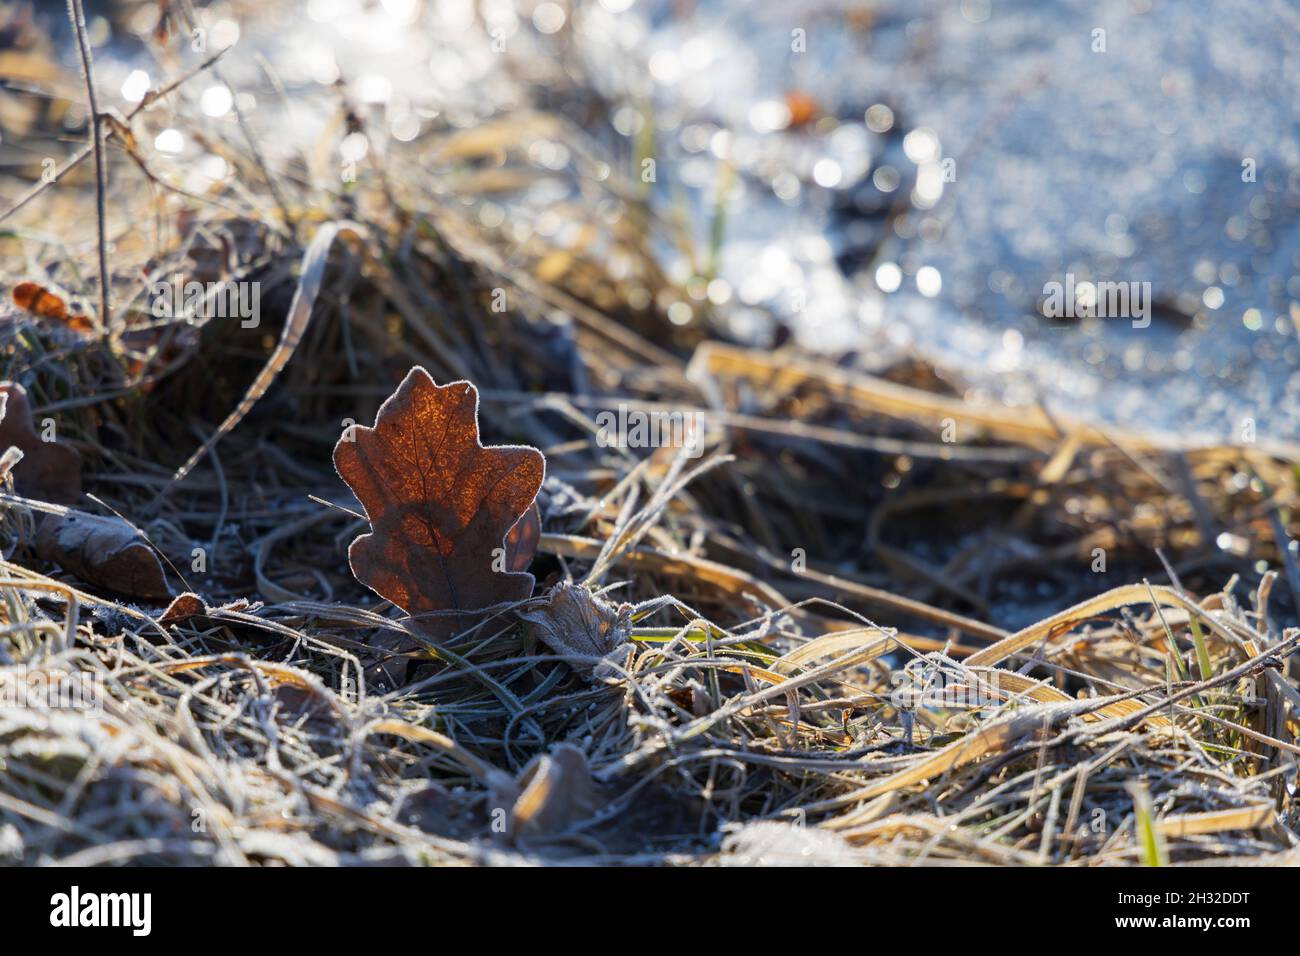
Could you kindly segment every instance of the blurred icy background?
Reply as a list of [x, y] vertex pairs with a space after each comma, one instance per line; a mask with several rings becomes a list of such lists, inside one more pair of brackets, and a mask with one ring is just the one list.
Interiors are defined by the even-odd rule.
[[[714, 123], [733, 138], [708, 142], [755, 176], [730, 221], [722, 274], [735, 280], [741, 297], [790, 315], [799, 289], [808, 300], [795, 322], [807, 344], [835, 349], [871, 343], [881, 329], [889, 342], [911, 345], [991, 393], [1112, 421], [1239, 440], [1242, 420], [1255, 418], [1261, 434], [1297, 435], [1300, 401], [1300, 14], [1290, 2], [1074, 3], [998, 0], [904, 3], [772, 5], [761, 15], [727, 4], [686, 21], [654, 17], [645, 48], [658, 99], [682, 109], [682, 122]], [[1078, 279], [1150, 282], [1158, 308], [1147, 330], [1115, 318], [1062, 325], [1042, 319], [1036, 307], [1045, 282]], [[792, 89], [801, 91], [829, 117], [808, 133], [786, 133], [788, 169], [765, 169], [764, 130], [779, 118]], [[792, 28], [806, 29], [807, 53], [788, 54]], [[1105, 52], [1096, 52], [1097, 28], [1104, 30]]]
[[[196, 5], [216, 44], [239, 43], [226, 73], [251, 119], [278, 144], [312, 143], [322, 122], [310, 99], [343, 78], [366, 108], [381, 111], [394, 148], [434, 122], [466, 127], [537, 100], [549, 80], [526, 64], [553, 64], [611, 107], [592, 137], [629, 157], [650, 142], [658, 167], [653, 202], [681, 204], [704, 244], [725, 224], [705, 293], [732, 336], [757, 343], [770, 342], [783, 322], [802, 343], [866, 365], [911, 349], [946, 369], [957, 388], [1018, 403], [1035, 401], [1094, 420], [1238, 441], [1246, 418], [1266, 437], [1294, 438], [1300, 431], [1300, 12], [1287, 0], [1069, 2], [1033, 0], [816, 0], [752, 3], [679, 0], [306, 0], [265, 5]], [[1070, 272], [1079, 280], [1149, 281], [1158, 307], [1146, 330], [1117, 318], [1051, 323], [1037, 311], [1043, 287]], [[126, 106], [159, 80], [159, 65], [110, 38], [100, 48], [104, 82]], [[592, 113], [563, 85], [543, 97], [545, 107], [588, 121]], [[229, 121], [232, 90], [215, 84], [199, 100], [212, 122]], [[196, 147], [161, 129], [156, 148], [184, 157]], [[683, 281], [689, 267], [666, 247], [665, 267]], [[538, 155], [542, 166], [566, 162], [564, 151]], [[151, 4], [142, 4], [133, 26], [147, 28]]]

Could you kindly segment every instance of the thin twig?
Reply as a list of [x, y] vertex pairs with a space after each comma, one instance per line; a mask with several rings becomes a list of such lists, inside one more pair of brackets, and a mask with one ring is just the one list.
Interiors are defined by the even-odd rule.
[[111, 323], [108, 257], [106, 230], [106, 211], [107, 171], [101, 117], [95, 88], [92, 57], [81, 0], [68, 0], [68, 10], [77, 39], [83, 74], [86, 83], [90, 112], [92, 145], [96, 172], [96, 205], [100, 299], [99, 332], [103, 332], [109, 328]]
[[[48, 177], [44, 177], [13, 203], [0, 213], [0, 223], [19, 211], [78, 166], [94, 152], [92, 144], [78, 149], [66, 162], [63, 166]], [[206, 70], [220, 59], [231, 48], [223, 48], [189, 71], [165, 86], [149, 93], [132, 109], [126, 114], [125, 124], [128, 128], [132, 120], [143, 111], [168, 95], [184, 83]]]

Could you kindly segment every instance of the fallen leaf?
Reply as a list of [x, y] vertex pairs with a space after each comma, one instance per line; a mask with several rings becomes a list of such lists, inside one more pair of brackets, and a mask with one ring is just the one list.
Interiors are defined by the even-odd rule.
[[588, 819], [607, 803], [593, 779], [586, 757], [581, 750], [569, 744], [560, 743], [550, 753], [536, 757], [521, 772], [518, 783], [523, 789], [510, 810], [509, 833], [519, 843], [544, 840], [561, 836], [576, 824]]
[[62, 515], [47, 514], [38, 522], [34, 537], [34, 549], [37, 555], [89, 583], [121, 593], [149, 599], [163, 599], [171, 596], [156, 554], [127, 522], [115, 516], [100, 516], [69, 509]]
[[[525, 568], [535, 547], [533, 504], [544, 477], [545, 460], [538, 450], [521, 446], [483, 446], [479, 441], [477, 389], [465, 381], [438, 387], [424, 368], [416, 366], [380, 408], [374, 427], [350, 428], [334, 449], [334, 466], [365, 509], [373, 530], [351, 542], [348, 560], [357, 579], [413, 617], [427, 637], [441, 637], [467, 624], [475, 615], [438, 612], [472, 612], [529, 597], [535, 580]], [[514, 532], [513, 552], [504, 544], [508, 532]]]
[[157, 618], [157, 623], [165, 627], [176, 624], [188, 623], [200, 618], [206, 619], [211, 617], [215, 611], [247, 613], [255, 607], [246, 599], [240, 598], [216, 608], [210, 608], [198, 594], [188, 591], [177, 595]]
[[22, 461], [14, 470], [15, 489], [23, 496], [60, 504], [72, 503], [81, 496], [81, 457], [76, 451], [57, 441], [45, 441], [37, 433], [26, 391], [20, 384], [0, 381], [0, 451], [15, 446], [23, 453]]
[[615, 605], [595, 595], [585, 586], [562, 582], [551, 589], [542, 603], [535, 607], [519, 611], [518, 616], [533, 624], [540, 639], [555, 653], [566, 657], [570, 666], [584, 674], [599, 673], [598, 665], [604, 660], [619, 652], [630, 640], [632, 625], [630, 604]]
[[158, 624], [164, 627], [174, 624], [183, 623], [195, 617], [206, 614], [208, 610], [204, 602], [197, 594], [187, 591], [175, 597], [157, 619]]
[[89, 335], [94, 329], [89, 317], [83, 313], [74, 313], [70, 311], [64, 299], [36, 282], [24, 281], [15, 285], [12, 291], [13, 300], [18, 307], [41, 318], [57, 321], [78, 332]]
[[[33, 547], [37, 555], [93, 585], [137, 597], [156, 599], [169, 596], [164, 573], [153, 551], [127, 522], [115, 516], [103, 517], [68, 508], [64, 513], [36, 513]], [[0, 382], [0, 449], [13, 471], [15, 489], [24, 497], [57, 504], [74, 503], [81, 495], [81, 457], [76, 451], [55, 440], [45, 441], [38, 435], [25, 388], [15, 382]], [[8, 451], [11, 447], [22, 451], [22, 458], [15, 462]]]

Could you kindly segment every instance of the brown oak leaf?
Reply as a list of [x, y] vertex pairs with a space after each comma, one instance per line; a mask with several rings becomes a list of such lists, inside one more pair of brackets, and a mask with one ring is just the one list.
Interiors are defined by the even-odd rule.
[[354, 540], [349, 549], [349, 563], [357, 579], [413, 617], [426, 637], [443, 637], [466, 625], [475, 615], [437, 612], [475, 612], [503, 602], [520, 601], [530, 596], [534, 580], [525, 570], [535, 548], [538, 525], [533, 503], [544, 477], [545, 461], [539, 450], [524, 446], [484, 446], [479, 442], [477, 389], [465, 380], [438, 387], [424, 367], [415, 367], [380, 408], [373, 428], [357, 426], [346, 432], [334, 449], [335, 468], [363, 505], [373, 531]]

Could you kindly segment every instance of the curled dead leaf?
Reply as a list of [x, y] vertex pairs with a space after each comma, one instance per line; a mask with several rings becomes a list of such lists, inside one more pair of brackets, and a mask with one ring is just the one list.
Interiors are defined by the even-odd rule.
[[477, 389], [466, 381], [437, 386], [425, 368], [415, 367], [379, 410], [374, 427], [351, 427], [334, 448], [334, 466], [365, 509], [373, 531], [354, 540], [349, 549], [350, 567], [358, 580], [416, 619], [416, 626], [429, 638], [445, 637], [478, 617], [473, 613], [499, 604], [524, 600], [532, 593], [533, 577], [526, 572], [540, 528], [533, 504], [544, 477], [545, 460], [538, 450], [521, 446], [483, 446], [479, 441]]
[[543, 601], [537, 606], [519, 611], [517, 615], [533, 625], [539, 638], [555, 653], [565, 656], [570, 666], [584, 674], [601, 674], [600, 663], [618, 654], [630, 640], [632, 628], [630, 604], [615, 605], [595, 595], [584, 585], [561, 582], [550, 589]]
[[179, 624], [201, 615], [205, 615], [208, 610], [204, 602], [197, 594], [187, 591], [175, 597], [169, 604], [157, 620], [160, 625], [165, 627], [174, 624]]
[[494, 781], [490, 789], [489, 805], [492, 809], [509, 807], [507, 838], [519, 845], [545, 842], [562, 836], [575, 825], [589, 819], [609, 802], [593, 777], [585, 754], [574, 745], [562, 743], [553, 747], [549, 753], [535, 756], [514, 779], [506, 778]]
[[[90, 583], [116, 592], [142, 598], [158, 599], [170, 596], [158, 557], [129, 524], [118, 517], [97, 516], [69, 508], [62, 512], [37, 514], [33, 546], [37, 555]], [[62, 505], [76, 501], [81, 496], [81, 455], [56, 440], [44, 440], [37, 432], [26, 390], [18, 383], [4, 382], [0, 384], [0, 448], [13, 472], [16, 491], [25, 497]], [[23, 457], [15, 462], [7, 450], [19, 448]]]
[[206, 625], [215, 612], [232, 612], [247, 613], [257, 607], [246, 599], [240, 598], [216, 608], [208, 606], [200, 595], [188, 591], [175, 596], [156, 619], [158, 624], [165, 627], [196, 622], [201, 626]]
[[45, 514], [36, 526], [34, 549], [38, 556], [55, 564], [85, 581], [123, 594], [152, 599], [165, 599], [170, 595], [161, 566], [154, 552], [129, 524], [115, 516], [100, 516], [69, 509], [66, 514]]

